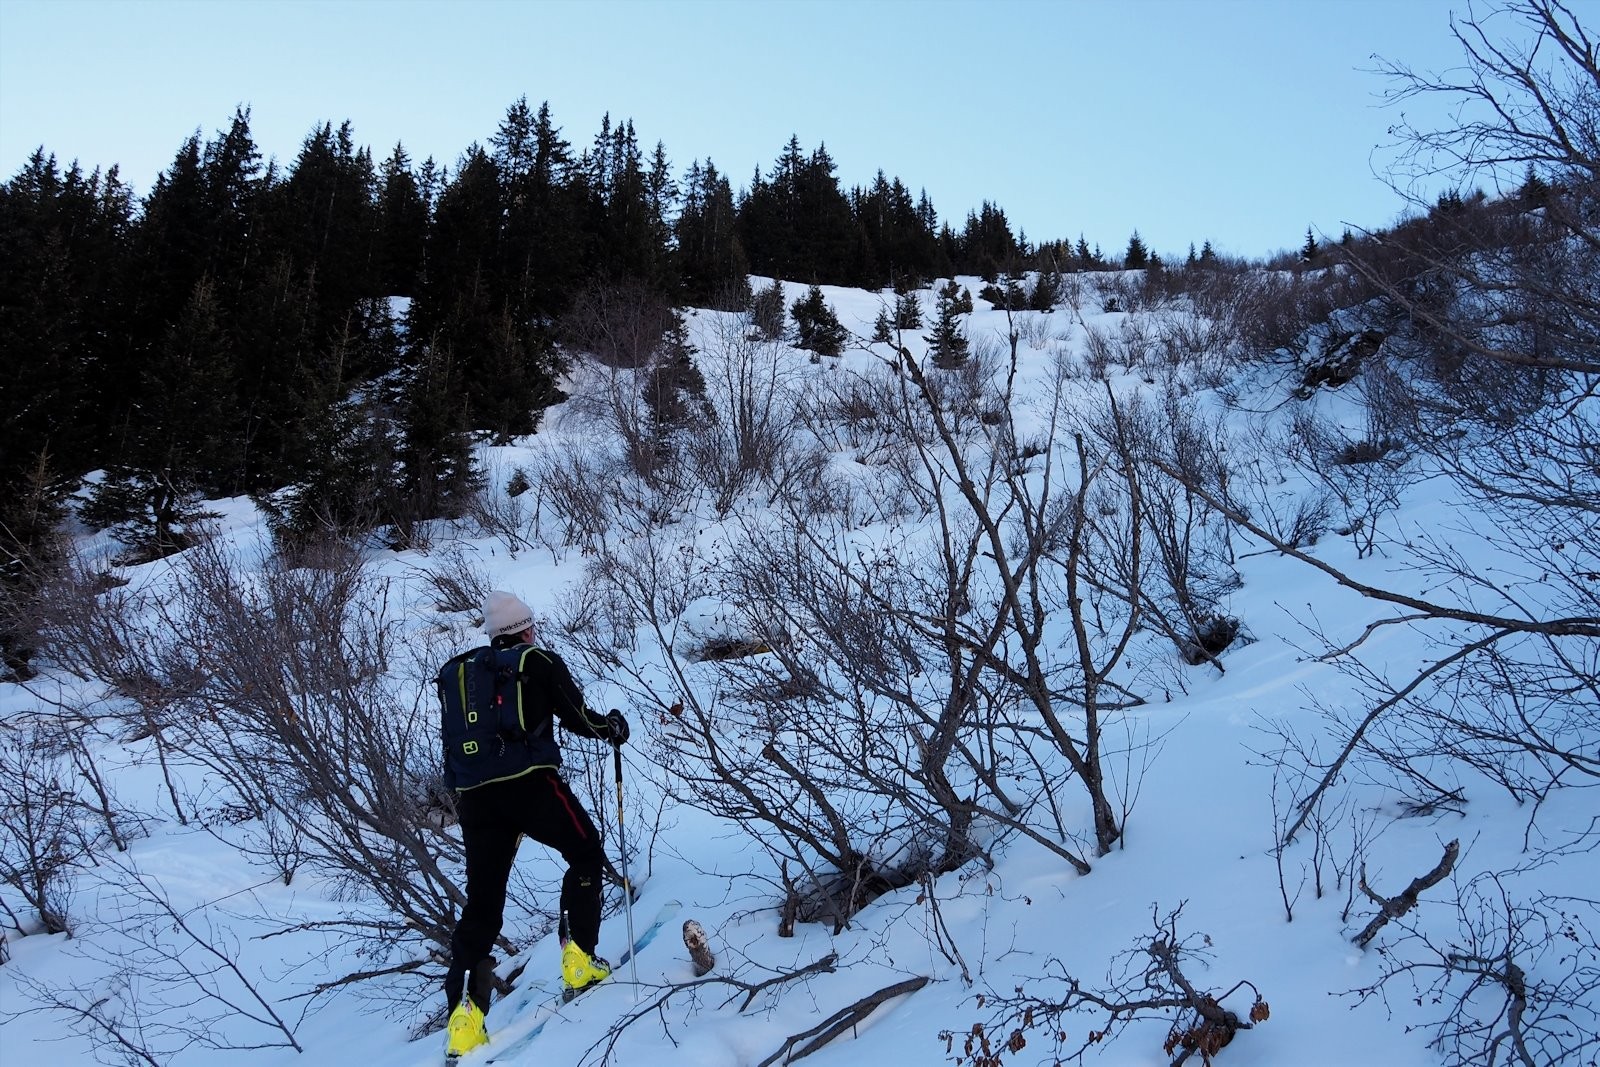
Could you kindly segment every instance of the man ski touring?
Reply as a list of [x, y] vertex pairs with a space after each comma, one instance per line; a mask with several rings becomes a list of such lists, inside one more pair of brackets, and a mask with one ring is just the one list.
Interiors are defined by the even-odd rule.
[[452, 1059], [488, 1041], [484, 1023], [493, 981], [492, 947], [501, 930], [509, 876], [521, 834], [557, 850], [568, 865], [559, 899], [566, 935], [562, 955], [563, 980], [570, 991], [580, 990], [610, 975], [610, 964], [595, 954], [600, 926], [604, 854], [596, 825], [558, 772], [562, 756], [553, 732], [555, 720], [574, 733], [623, 745], [630, 730], [620, 711], [599, 718], [585, 708], [582, 693], [559, 655], [533, 646], [532, 611], [513, 594], [495, 591], [484, 602], [484, 630], [491, 644], [454, 657], [439, 671], [446, 786], [455, 790], [466, 863], [467, 901], [453, 933], [445, 990], [450, 1011], [447, 1056]]

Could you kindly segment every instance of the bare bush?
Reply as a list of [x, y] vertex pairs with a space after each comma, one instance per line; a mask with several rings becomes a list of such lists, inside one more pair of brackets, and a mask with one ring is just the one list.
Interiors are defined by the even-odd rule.
[[468, 613], [476, 618], [494, 585], [492, 579], [484, 568], [468, 558], [466, 550], [458, 543], [453, 543], [434, 557], [433, 565], [418, 572], [421, 579], [433, 592], [435, 609], [445, 613]]
[[[1015, 396], [1016, 351], [983, 353], [955, 372], [909, 367], [890, 393], [900, 476], [917, 485], [925, 517], [902, 529], [897, 550], [868, 549], [839, 512], [816, 510], [789, 493], [777, 516], [749, 524], [726, 557], [711, 560], [663, 529], [639, 529], [606, 549], [590, 571], [590, 592], [565, 618], [568, 641], [667, 724], [660, 758], [684, 800], [745, 825], [773, 858], [789, 917], [842, 923], [875, 894], [986, 856], [996, 842], [1022, 834], [1082, 874], [1117, 841], [1138, 782], [1117, 783], [1104, 763], [1103, 730], [1140, 697], [1111, 682], [1140, 623], [1141, 523], [1133, 450], [1125, 434], [1101, 443], [1079, 433], [1071, 446], [1075, 469], [1055, 473], [1072, 406], [1063, 376], [1042, 396]], [[732, 620], [739, 654], [699, 665], [689, 608], [710, 599]], [[1015, 442], [1012, 411], [1023, 402], [1040, 408], [1049, 429], [1027, 449]], [[1080, 830], [1068, 813], [1068, 789], [1089, 794], [1093, 830]], [[1061, 649], [1056, 618], [1068, 619], [1069, 644]]]
[[[1195, 490], [1228, 477], [1221, 430], [1184, 406], [1175, 391], [1167, 389], [1158, 405], [1136, 400], [1120, 407], [1114, 402], [1094, 430], [1099, 440], [1136, 458], [1137, 494], [1151, 561], [1143, 583], [1124, 582], [1142, 598], [1145, 621], [1163, 633], [1191, 666], [1207, 662], [1222, 671], [1220, 656], [1238, 634], [1239, 622], [1224, 612], [1225, 597], [1241, 584], [1233, 565], [1225, 519]], [[1145, 462], [1148, 456], [1160, 457], [1157, 463]]]
[[709, 342], [702, 363], [709, 398], [719, 417], [696, 428], [686, 444], [696, 477], [717, 490], [717, 510], [724, 513], [741, 493], [760, 481], [772, 478], [791, 445], [799, 418], [780, 344], [751, 338], [737, 323], [726, 321]]
[[1526, 900], [1516, 896], [1517, 872], [1483, 873], [1454, 887], [1454, 929], [1441, 936], [1419, 923], [1398, 920], [1399, 936], [1380, 950], [1384, 971], [1374, 983], [1346, 994], [1361, 1002], [1374, 998], [1387, 999], [1392, 987], [1402, 986], [1406, 999], [1443, 1009], [1432, 1030], [1430, 1046], [1451, 1062], [1474, 1067], [1582, 1063], [1600, 1047], [1600, 943], [1595, 934], [1600, 907], [1595, 900], [1538, 893]]
[[[1373, 423], [1413, 448], [1417, 464], [1450, 477], [1461, 493], [1456, 520], [1392, 543], [1410, 572], [1427, 576], [1426, 596], [1368, 584], [1305, 553], [1240, 499], [1238, 482], [1209, 490], [1233, 522], [1388, 609], [1359, 634], [1325, 637], [1326, 656], [1367, 692], [1367, 713], [1340, 724], [1343, 746], [1313, 772], [1318, 784], [1305, 795], [1291, 838], [1352, 759], [1397, 788], [1418, 811], [1461, 805], [1467, 779], [1492, 781], [1518, 800], [1541, 801], [1559, 788], [1597, 783], [1592, 695], [1600, 691], [1600, 604], [1591, 575], [1600, 572], [1600, 486], [1591, 456], [1600, 431], [1593, 399], [1600, 370], [1600, 309], [1592, 298], [1600, 272], [1600, 241], [1593, 211], [1597, 176], [1590, 132], [1600, 111], [1594, 50], [1570, 9], [1559, 3], [1527, 0], [1455, 24], [1467, 62], [1442, 79], [1391, 65], [1399, 96], [1438, 95], [1469, 106], [1451, 113], [1460, 121], [1434, 133], [1399, 127], [1406, 147], [1399, 178], [1441, 160], [1490, 173], [1511, 158], [1544, 168], [1545, 192], [1535, 201], [1492, 203], [1480, 198], [1443, 197], [1428, 215], [1347, 252], [1349, 264], [1407, 323], [1382, 343], [1384, 367], [1369, 393]], [[1413, 628], [1437, 643], [1426, 662], [1398, 677], [1361, 654], [1372, 636], [1394, 626]], [[1525, 44], [1502, 44], [1493, 33], [1507, 19], [1532, 32]]]
[[[584, 443], [574, 442], [551, 447], [534, 462], [532, 474], [539, 500], [540, 539], [550, 546], [573, 544], [588, 546], [605, 537], [615, 520], [616, 506], [611, 489], [619, 479], [613, 459], [602, 449]], [[559, 523], [559, 530], [552, 536], [542, 529], [546, 511]]]
[[[1328, 422], [1304, 411], [1295, 417], [1293, 433], [1305, 447], [1294, 454], [1300, 467], [1317, 480], [1343, 514], [1335, 532], [1350, 538], [1360, 559], [1373, 554], [1381, 540], [1383, 520], [1399, 506], [1404, 491], [1418, 480], [1420, 473], [1408, 469], [1409, 453], [1401, 439], [1384, 433], [1383, 419], [1369, 417], [1367, 432], [1357, 437]], [[1364, 407], [1370, 414], [1387, 410], [1382, 396], [1375, 391]], [[1361, 380], [1368, 387], [1384, 378], [1371, 367]]]
[[124, 1061], [164, 1063], [188, 1048], [235, 1052], [274, 1047], [304, 1052], [291, 1022], [258, 987], [258, 980], [241, 965], [238, 938], [216, 924], [207, 908], [179, 910], [161, 887], [130, 863], [113, 862], [103, 880], [96, 907], [107, 936], [81, 941], [76, 953], [94, 962], [103, 975], [90, 986], [45, 984], [24, 975], [19, 982], [35, 1006], [65, 1016], [69, 1027], [87, 1037], [97, 1048]]
[[635, 280], [619, 284], [596, 282], [578, 294], [561, 323], [562, 336], [569, 346], [593, 355], [604, 365], [615, 368], [639, 368], [645, 366], [656, 353], [674, 321], [673, 309], [663, 298]]
[[[0, 881], [17, 893], [45, 933], [71, 932], [70, 905], [74, 889], [71, 875], [88, 860], [91, 839], [83, 823], [83, 807], [73, 786], [74, 768], [61, 755], [45, 731], [26, 728], [6, 731], [0, 738]], [[12, 925], [20, 931], [27, 929], [21, 919], [7, 908]]]
[[1019, 314], [1016, 319], [1016, 327], [1019, 338], [1036, 350], [1046, 350], [1052, 339], [1052, 328], [1049, 313], [1032, 312]]
[[[172, 586], [146, 607], [135, 653], [171, 711], [164, 729], [180, 732], [184, 756], [210, 769], [231, 792], [230, 804], [243, 816], [295, 827], [294, 856], [272, 855], [275, 868], [284, 875], [303, 862], [388, 914], [325, 924], [371, 950], [416, 942], [446, 947], [464, 896], [445, 870], [460, 859], [459, 844], [439, 831], [438, 809], [447, 799], [437, 785], [436, 719], [427, 678], [434, 664], [411, 658], [388, 606], [388, 588], [353, 553], [333, 551], [316, 567], [290, 566], [277, 559], [251, 575], [218, 546], [192, 549], [172, 572]], [[400, 698], [392, 677], [397, 670], [408, 680], [409, 699]]]
[[818, 440], [833, 451], [849, 453], [860, 463], [874, 466], [886, 462], [889, 453], [901, 447], [900, 422], [896, 415], [893, 379], [886, 374], [863, 374], [843, 370], [810, 378], [798, 402], [796, 416]]
[[[941, 1034], [959, 1066], [1002, 1067], [1007, 1053], [1018, 1054], [1027, 1046], [1028, 1033], [1043, 1026], [1054, 1045], [1056, 1059], [1081, 1059], [1092, 1047], [1111, 1040], [1130, 1025], [1147, 1020], [1172, 1018], [1162, 1048], [1174, 1067], [1179, 1067], [1197, 1055], [1207, 1065], [1240, 1034], [1269, 1019], [1271, 1010], [1258, 989], [1246, 979], [1216, 994], [1196, 985], [1186, 968], [1209, 959], [1210, 937], [1177, 933], [1181, 906], [1165, 916], [1152, 914], [1156, 933], [1117, 958], [1105, 985], [1087, 987], [1055, 960], [1046, 965], [1046, 981], [1063, 985], [1066, 989], [1054, 999], [1019, 991], [983, 998], [1000, 1009], [987, 1023], [976, 1024], [967, 1032]], [[1087, 1014], [1102, 1019], [1070, 1048], [1065, 1016]], [[1254, 996], [1243, 1015], [1223, 1005], [1230, 997], [1246, 988]]]
[[494, 537], [505, 546], [514, 559], [521, 549], [533, 547], [528, 540], [531, 519], [526, 492], [530, 485], [527, 474], [518, 468], [509, 479], [502, 479], [499, 470], [491, 469], [486, 472], [469, 506], [468, 513], [479, 531]]

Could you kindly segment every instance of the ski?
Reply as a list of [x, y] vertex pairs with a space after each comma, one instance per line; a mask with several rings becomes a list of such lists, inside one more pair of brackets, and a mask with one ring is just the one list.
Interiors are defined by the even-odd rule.
[[[560, 1014], [561, 1009], [571, 1002], [565, 988], [544, 1004], [530, 1011], [528, 1016], [534, 1020], [530, 1029], [504, 1046], [496, 1046], [491, 1040], [488, 1057], [481, 1061], [487, 1064], [505, 1063], [518, 1055], [539, 1035], [550, 1020]], [[664, 903], [656, 916], [637, 936], [634, 941], [612, 965], [612, 977], [652, 942], [681, 909], [681, 903], [675, 900]], [[586, 987], [579, 994], [607, 983], [609, 978]], [[466, 1062], [476, 1062], [478, 1058], [469, 1052]]]

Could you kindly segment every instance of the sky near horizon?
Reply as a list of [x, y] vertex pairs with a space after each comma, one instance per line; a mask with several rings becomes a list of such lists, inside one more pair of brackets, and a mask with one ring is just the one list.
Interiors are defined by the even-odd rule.
[[929, 195], [941, 219], [958, 227], [986, 199], [1032, 240], [1079, 237], [1119, 254], [1135, 229], [1156, 252], [1175, 256], [1209, 239], [1219, 251], [1254, 257], [1301, 245], [1307, 226], [1324, 235], [1394, 222], [1406, 204], [1381, 178], [1398, 109], [1384, 106], [1374, 55], [1436, 72], [1461, 62], [1449, 15], [1467, 13], [1466, 0], [584, 0], [0, 0], [0, 178], [10, 180], [38, 147], [87, 170], [119, 163], [122, 177], [142, 196], [193, 131], [210, 138], [244, 104], [260, 151], [288, 165], [314, 126], [346, 120], [379, 162], [401, 141], [416, 164], [430, 156], [451, 167], [472, 142], [487, 143], [513, 101], [546, 102], [575, 151], [591, 143], [603, 115], [632, 120], [645, 151], [662, 141], [679, 177], [693, 159], [712, 159], [738, 189], [769, 168], [793, 134], [807, 151], [825, 143], [843, 187], [868, 184], [878, 169]]

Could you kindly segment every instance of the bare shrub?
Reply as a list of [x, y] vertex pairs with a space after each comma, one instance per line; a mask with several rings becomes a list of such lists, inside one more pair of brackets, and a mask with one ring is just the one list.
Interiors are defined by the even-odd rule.
[[419, 577], [434, 593], [434, 605], [441, 613], [466, 613], [476, 618], [494, 585], [493, 580], [482, 566], [469, 559], [465, 549], [460, 543], [452, 543], [433, 557], [432, 565], [418, 570]]
[[851, 453], [860, 464], [875, 465], [883, 463], [890, 452], [899, 447], [899, 421], [895, 414], [896, 403], [892, 381], [886, 374], [858, 374], [848, 370], [811, 377], [797, 403], [796, 416], [818, 440], [833, 451]]
[[217, 926], [209, 908], [179, 909], [161, 887], [130, 863], [114, 860], [103, 878], [97, 904], [107, 936], [77, 943], [76, 954], [90, 960], [101, 973], [90, 985], [43, 983], [24, 975], [18, 980], [28, 998], [38, 1007], [65, 1016], [68, 1026], [123, 1062], [162, 1063], [192, 1047], [228, 1052], [278, 1047], [304, 1052], [292, 1023], [258, 987], [258, 980], [240, 965], [238, 938]]
[[[1420, 473], [1408, 468], [1411, 457], [1401, 440], [1384, 434], [1381, 419], [1369, 418], [1368, 431], [1356, 438], [1327, 421], [1305, 412], [1296, 415], [1293, 431], [1305, 447], [1296, 453], [1298, 465], [1321, 484], [1344, 515], [1335, 532], [1351, 538], [1360, 559], [1374, 553], [1380, 540], [1382, 520], [1398, 507], [1404, 491], [1420, 477]], [[1377, 397], [1365, 404], [1368, 412], [1381, 412], [1389, 408]], [[1363, 375], [1363, 383], [1375, 381], [1374, 377]]]
[[[590, 545], [606, 536], [615, 519], [615, 505], [612, 489], [619, 477], [613, 460], [604, 450], [583, 442], [564, 442], [547, 449], [534, 463], [532, 473], [539, 500], [540, 536], [547, 544], [575, 544]], [[559, 530], [552, 539], [543, 529], [543, 518], [547, 511], [560, 523]]]
[[520, 550], [532, 546], [527, 539], [530, 520], [526, 491], [531, 485], [527, 473], [518, 468], [508, 479], [502, 479], [499, 469], [488, 469], [469, 505], [468, 514], [480, 532], [494, 537], [505, 546], [514, 559]]
[[[1269, 1006], [1253, 983], [1243, 979], [1225, 991], [1215, 994], [1196, 984], [1188, 971], [1211, 958], [1209, 936], [1178, 934], [1181, 905], [1166, 916], [1152, 915], [1156, 933], [1116, 959], [1108, 987], [1087, 987], [1055, 960], [1047, 964], [1045, 981], [1066, 987], [1057, 999], [1017, 990], [983, 998], [1000, 1009], [987, 1023], [975, 1024], [968, 1033], [942, 1033], [949, 1051], [955, 1054], [957, 1039], [962, 1041], [956, 1063], [973, 1067], [1001, 1067], [1008, 1052], [1014, 1055], [1026, 1048], [1028, 1033], [1042, 1026], [1055, 1048], [1055, 1060], [1081, 1059], [1094, 1045], [1110, 1041], [1131, 1024], [1151, 1019], [1172, 1020], [1161, 1049], [1177, 1067], [1196, 1055], [1207, 1065], [1240, 1034], [1271, 1018]], [[1065, 1017], [1079, 1013], [1102, 1019], [1070, 1044]], [[1246, 989], [1254, 998], [1237, 1012], [1224, 1006], [1225, 1000]]]
[[1108, 377], [1111, 366], [1117, 361], [1118, 353], [1116, 345], [1108, 331], [1092, 327], [1086, 330], [1086, 349], [1085, 364], [1088, 375], [1097, 380], [1104, 380]]
[[660, 296], [635, 280], [618, 284], [597, 281], [578, 294], [561, 322], [561, 332], [566, 343], [577, 350], [590, 353], [604, 365], [615, 368], [637, 368], [645, 366], [656, 353], [674, 321], [673, 308]]
[[[1007, 836], [1024, 835], [1082, 874], [1117, 841], [1138, 782], [1117, 782], [1103, 762], [1102, 731], [1139, 698], [1113, 681], [1140, 618], [1140, 514], [1131, 449], [1122, 438], [1093, 450], [1087, 436], [1076, 439], [1076, 488], [1055, 494], [1068, 477], [1049, 472], [1071, 408], [1064, 378], [1027, 402], [1041, 408], [1050, 428], [1027, 460], [1013, 437], [1015, 352], [972, 359], [973, 369], [948, 372], [908, 367], [889, 395], [903, 464], [889, 468], [918, 489], [924, 517], [899, 529], [902, 543], [893, 553], [858, 543], [843, 513], [813, 509], [791, 493], [781, 496], [778, 516], [749, 521], [726, 557], [705, 559], [683, 535], [648, 527], [606, 546], [590, 570], [588, 594], [567, 612], [567, 641], [666, 724], [658, 757], [681, 799], [746, 826], [771, 857], [788, 917], [842, 924], [876, 894], [980, 858]], [[697, 663], [706, 646], [686, 614], [709, 597], [734, 621], [726, 645], [756, 654]], [[1093, 815], [1092, 842], [1068, 814], [1068, 786], [1087, 790]], [[1070, 620], [1072, 638], [1063, 650], [1053, 622], [1059, 614]]]
[[[249, 575], [222, 549], [209, 544], [186, 554], [159, 600], [146, 605], [137, 653], [171, 710], [165, 729], [180, 732], [184, 755], [206, 767], [232, 792], [231, 802], [246, 818], [275, 816], [297, 829], [304, 863], [359, 897], [379, 903], [389, 917], [320, 924], [355, 940], [367, 951], [415, 942], [445, 947], [464, 896], [444, 870], [460, 858], [459, 845], [437, 830], [442, 821], [432, 813], [445, 799], [437, 785], [437, 720], [427, 679], [442, 656], [402, 644], [386, 586], [354, 553], [334, 551], [317, 567], [291, 566], [278, 559]], [[410, 698], [400, 698], [391, 675], [397, 670], [407, 677]]]
[[1109, 313], [1132, 313], [1145, 310], [1147, 306], [1147, 291], [1139, 272], [1118, 272], [1097, 273], [1091, 282], [1100, 310]]
[[[0, 734], [0, 881], [14, 890], [33, 913], [40, 928], [47, 933], [71, 932], [70, 906], [73, 893], [72, 875], [88, 859], [90, 840], [82, 819], [84, 808], [72, 784], [76, 770], [59, 752], [44, 730], [21, 728]], [[20, 931], [27, 929], [19, 917], [6, 908], [12, 925]]]
[[1050, 317], [1047, 313], [1032, 312], [1018, 314], [1016, 321], [1016, 327], [1019, 337], [1035, 350], [1046, 350], [1052, 339], [1052, 329]]
[[[189, 819], [173, 776], [173, 763], [182, 758], [167, 730], [172, 718], [168, 681], [153, 672], [142, 648], [147, 637], [139, 616], [146, 597], [132, 592], [126, 580], [115, 575], [104, 560], [94, 560], [69, 550], [62, 566], [51, 574], [42, 588], [37, 625], [43, 650], [59, 669], [81, 681], [108, 685], [112, 697], [104, 717], [120, 725], [127, 741], [150, 738], [172, 808], [181, 825]], [[69, 717], [89, 717], [82, 707], [58, 707], [57, 711]]]
[[1347, 993], [1359, 1002], [1389, 995], [1391, 987], [1401, 986], [1407, 999], [1443, 1009], [1431, 1029], [1430, 1047], [1453, 1063], [1479, 1067], [1508, 1064], [1581, 1063], [1600, 1046], [1600, 942], [1596, 936], [1597, 903], [1593, 900], [1539, 893], [1523, 900], [1516, 893], [1519, 872], [1486, 872], [1454, 886], [1454, 928], [1442, 935], [1414, 921], [1397, 920], [1399, 935], [1382, 951], [1382, 974], [1374, 983]]
[[719, 417], [691, 431], [686, 447], [696, 477], [716, 490], [718, 512], [725, 512], [737, 496], [759, 481], [772, 478], [791, 443], [798, 420], [797, 407], [780, 345], [748, 336], [737, 324], [725, 322], [708, 343], [702, 364], [708, 396]]

